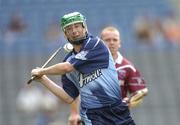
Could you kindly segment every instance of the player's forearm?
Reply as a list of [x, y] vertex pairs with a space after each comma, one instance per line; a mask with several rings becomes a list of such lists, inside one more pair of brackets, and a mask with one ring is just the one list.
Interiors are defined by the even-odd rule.
[[72, 98], [64, 91], [62, 87], [61, 87], [56, 84], [46, 76], [42, 76], [42, 78], [40, 80], [41, 83], [46, 87], [54, 94], [59, 98], [62, 100], [67, 103], [71, 103], [73, 100], [73, 98]]
[[70, 104], [71, 114], [71, 115], [74, 114], [79, 114], [79, 110], [80, 102], [80, 96], [79, 96]]
[[68, 119], [68, 125], [79, 125], [79, 123], [81, 119], [79, 112], [80, 97], [79, 95], [70, 105], [70, 115]]
[[42, 69], [41, 68], [40, 74], [45, 75], [56, 75], [61, 74], [59, 75], [71, 72], [71, 71], [75, 69], [73, 67], [70, 63], [66, 62], [63, 62], [65, 63], [59, 63], [49, 67]]

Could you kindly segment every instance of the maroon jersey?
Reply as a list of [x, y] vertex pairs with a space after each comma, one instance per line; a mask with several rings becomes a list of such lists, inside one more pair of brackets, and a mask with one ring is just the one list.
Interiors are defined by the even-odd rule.
[[128, 97], [128, 93], [131, 94], [133, 94], [139, 90], [146, 88], [145, 82], [140, 73], [133, 65], [132, 63], [125, 58], [119, 53], [118, 52], [118, 57], [115, 62], [115, 65], [118, 72], [118, 77], [121, 88], [122, 99], [123, 98]]

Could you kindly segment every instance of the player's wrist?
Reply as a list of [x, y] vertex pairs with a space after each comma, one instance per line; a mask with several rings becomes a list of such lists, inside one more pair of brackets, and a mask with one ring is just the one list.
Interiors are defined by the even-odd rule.
[[49, 79], [46, 75], [42, 75], [38, 80], [40, 82], [44, 84], [46, 84], [49, 80]]
[[79, 115], [79, 111], [71, 111], [71, 114], [74, 115]]
[[40, 75], [46, 75], [46, 72], [47, 68], [41, 68], [41, 70], [39, 72]]

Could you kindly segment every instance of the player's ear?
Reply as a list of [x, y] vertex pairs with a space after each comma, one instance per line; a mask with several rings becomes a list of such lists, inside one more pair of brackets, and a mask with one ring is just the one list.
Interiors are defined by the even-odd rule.
[[64, 31], [64, 36], [67, 40], [67, 33], [68, 32]]

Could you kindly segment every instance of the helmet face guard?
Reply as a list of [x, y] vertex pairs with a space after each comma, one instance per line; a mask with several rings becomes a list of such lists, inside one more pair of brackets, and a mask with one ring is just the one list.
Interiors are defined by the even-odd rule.
[[61, 18], [61, 27], [64, 32], [65, 30], [65, 28], [70, 25], [73, 24], [78, 23], [82, 23], [85, 28], [86, 26], [86, 19], [85, 18], [81, 13], [77, 12], [72, 12], [74, 13], [70, 13], [65, 15]]
[[78, 23], [82, 23], [83, 26], [86, 30], [86, 36], [83, 37], [77, 40], [73, 41], [68, 40], [71, 44], [78, 45], [83, 43], [84, 39], [86, 39], [88, 31], [87, 29], [86, 20], [85, 18], [81, 13], [77, 12], [72, 12], [74, 13], [70, 13], [65, 15], [61, 18], [61, 22], [59, 23], [61, 23], [61, 27], [64, 32], [65, 32], [65, 28], [70, 25]]

